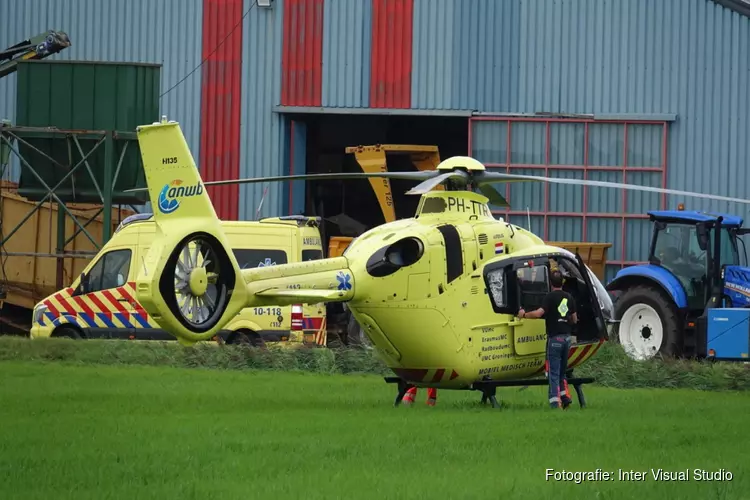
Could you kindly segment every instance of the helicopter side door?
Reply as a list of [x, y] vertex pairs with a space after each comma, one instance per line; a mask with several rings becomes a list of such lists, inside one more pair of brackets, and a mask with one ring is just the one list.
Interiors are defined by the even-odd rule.
[[484, 277], [492, 307], [495, 313], [499, 315], [497, 323], [511, 328], [512, 332], [511, 340], [515, 356], [520, 357], [537, 355], [546, 351], [546, 332], [544, 319], [518, 319], [516, 315], [521, 307], [528, 311], [536, 309], [541, 306], [545, 296], [549, 291], [549, 263], [547, 255], [533, 258], [524, 257], [506, 258], [489, 263], [484, 267]]
[[[586, 285], [590, 302], [589, 304], [579, 304], [579, 312], [582, 306], [588, 305], [594, 316], [595, 333], [598, 339], [603, 339], [607, 338], [607, 325], [597, 296], [596, 287], [592, 279], [592, 276], [580, 255], [577, 252], [575, 255], [579, 270]], [[599, 286], [599, 293], [606, 294], [606, 290], [601, 286]], [[590, 340], [588, 339], [580, 339], [583, 340]]]

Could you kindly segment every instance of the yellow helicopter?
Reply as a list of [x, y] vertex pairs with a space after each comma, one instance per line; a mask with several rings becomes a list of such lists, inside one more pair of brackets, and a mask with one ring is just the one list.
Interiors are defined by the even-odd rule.
[[[743, 200], [641, 186], [586, 180], [500, 174], [485, 171], [484, 165], [471, 157], [448, 157], [434, 171], [318, 174], [203, 182], [178, 123], [163, 118], [161, 122], [138, 127], [137, 134], [158, 234], [145, 259], [140, 263], [136, 286], [137, 299], [158, 324], [186, 346], [209, 339], [245, 307], [277, 315], [277, 306], [304, 303], [345, 302], [394, 376], [385, 381], [398, 384], [397, 405], [411, 386], [482, 391], [482, 400], [497, 408], [496, 387], [544, 385], [546, 339], [544, 319], [517, 319], [516, 311], [536, 309], [549, 289], [549, 270], [558, 268], [566, 278], [565, 287], [579, 303], [579, 319], [567, 366], [571, 370], [590, 360], [605, 340], [613, 317], [613, 302], [602, 284], [578, 256], [564, 249], [550, 246], [530, 231], [493, 217], [487, 204], [508, 205], [491, 183], [528, 181], [574, 183], [747, 202]], [[218, 184], [362, 177], [382, 177], [423, 181], [407, 193], [422, 196], [414, 217], [383, 224], [362, 234], [349, 245], [343, 256], [297, 263], [240, 270], [204, 186]], [[575, 387], [581, 408], [585, 403], [581, 386], [594, 380], [571, 378], [567, 381]]]

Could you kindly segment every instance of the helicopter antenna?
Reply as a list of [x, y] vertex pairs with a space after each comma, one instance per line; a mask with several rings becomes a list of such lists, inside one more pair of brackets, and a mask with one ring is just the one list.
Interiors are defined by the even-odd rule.
[[531, 231], [530, 213], [530, 210], [528, 204], [527, 207], [527, 222], [528, 230]]
[[256, 220], [259, 220], [260, 216], [261, 209], [267, 194], [269, 185], [266, 185], [261, 199], [257, 209], [256, 212]]

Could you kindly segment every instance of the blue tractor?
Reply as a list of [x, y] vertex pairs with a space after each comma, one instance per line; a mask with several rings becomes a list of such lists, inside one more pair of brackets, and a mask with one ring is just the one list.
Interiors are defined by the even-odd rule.
[[647, 212], [654, 226], [647, 264], [625, 267], [606, 287], [615, 299], [615, 337], [633, 359], [643, 360], [658, 356], [750, 361], [747, 357], [750, 345], [750, 270], [742, 235], [750, 233], [750, 229], [742, 227], [743, 218], [732, 215], [680, 210]]

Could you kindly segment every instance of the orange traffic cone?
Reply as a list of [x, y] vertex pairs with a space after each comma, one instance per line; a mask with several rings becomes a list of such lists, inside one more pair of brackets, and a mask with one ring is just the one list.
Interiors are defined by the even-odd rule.
[[402, 404], [407, 405], [407, 406], [413, 404], [415, 400], [417, 392], [417, 388], [415, 387], [410, 387], [412, 388], [408, 389], [404, 396], [402, 400]]
[[435, 406], [436, 402], [437, 393], [437, 389], [435, 388], [428, 388], [427, 390], [428, 394], [428, 398], [426, 402], [427, 406]]

